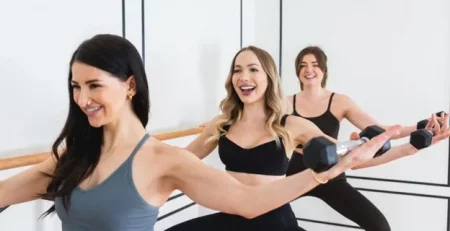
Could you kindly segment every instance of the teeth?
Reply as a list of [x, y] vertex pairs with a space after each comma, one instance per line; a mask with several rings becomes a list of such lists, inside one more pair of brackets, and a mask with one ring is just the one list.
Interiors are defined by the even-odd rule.
[[87, 111], [90, 112], [95, 111], [101, 108], [99, 107], [101, 106], [99, 106], [92, 108], [88, 108]]
[[241, 86], [243, 87], [239, 87], [243, 90], [249, 90], [255, 88], [251, 86]]

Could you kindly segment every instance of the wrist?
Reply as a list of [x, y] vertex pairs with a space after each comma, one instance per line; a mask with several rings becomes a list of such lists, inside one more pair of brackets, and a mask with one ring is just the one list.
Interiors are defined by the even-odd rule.
[[415, 148], [412, 144], [408, 143], [405, 143], [405, 144], [401, 146], [401, 150], [403, 155], [406, 156], [408, 156], [416, 154], [416, 153], [420, 151], [419, 150]]
[[330, 178], [330, 176], [328, 175], [330, 175], [328, 171], [323, 172], [319, 173], [317, 173], [311, 169], [311, 174], [315, 181], [319, 183], [320, 184], [326, 184]]

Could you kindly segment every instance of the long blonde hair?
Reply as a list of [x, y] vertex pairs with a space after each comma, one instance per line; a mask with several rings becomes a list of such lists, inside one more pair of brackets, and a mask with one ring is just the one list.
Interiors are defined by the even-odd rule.
[[249, 47], [242, 48], [233, 58], [228, 76], [225, 83], [225, 87], [228, 95], [220, 102], [220, 109], [222, 113], [218, 118], [216, 122], [216, 128], [213, 135], [207, 142], [218, 141], [221, 135], [227, 134], [224, 127], [232, 124], [236, 122], [241, 118], [243, 110], [243, 103], [239, 98], [233, 86], [232, 81], [236, 57], [243, 51], [251, 51], [256, 55], [268, 77], [268, 85], [265, 94], [265, 110], [268, 116], [266, 120], [266, 128], [275, 140], [278, 146], [280, 143], [280, 136], [286, 144], [290, 143], [290, 137], [288, 132], [281, 124], [281, 120], [284, 112], [283, 108], [285, 97], [281, 86], [280, 79], [275, 63], [271, 55], [263, 49], [253, 46], [247, 46]]

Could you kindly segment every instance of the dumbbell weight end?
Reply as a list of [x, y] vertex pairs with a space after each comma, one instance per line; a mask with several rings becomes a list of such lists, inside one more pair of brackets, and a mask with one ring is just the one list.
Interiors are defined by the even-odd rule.
[[434, 135], [434, 133], [435, 132], [424, 129], [420, 129], [415, 131], [410, 134], [410, 144], [419, 150], [422, 149], [429, 147], [432, 143], [432, 139]]

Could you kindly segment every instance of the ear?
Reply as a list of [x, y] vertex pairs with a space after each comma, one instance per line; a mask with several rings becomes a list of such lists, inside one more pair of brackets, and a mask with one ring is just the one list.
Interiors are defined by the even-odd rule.
[[136, 93], [136, 83], [135, 78], [134, 76], [130, 76], [127, 80], [126, 82], [128, 87], [127, 92], [129, 94], [130, 94], [134, 96]]

